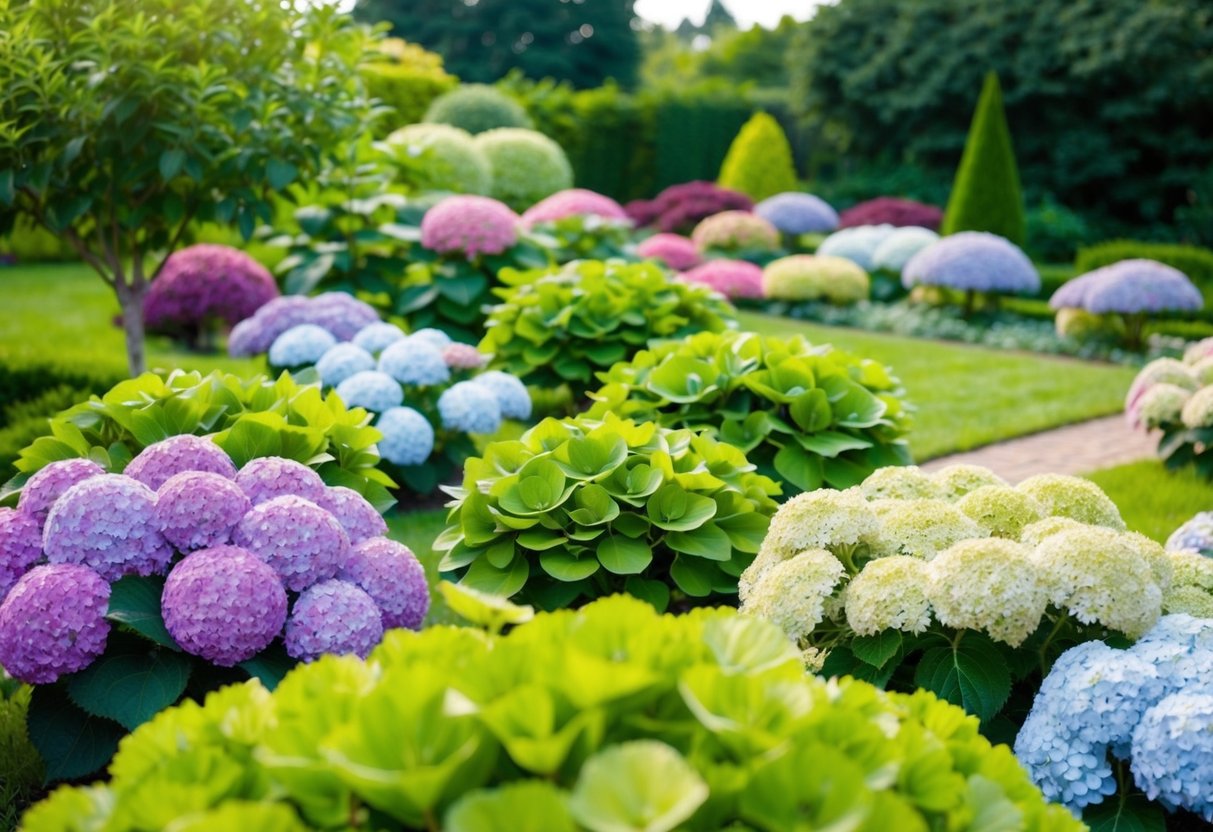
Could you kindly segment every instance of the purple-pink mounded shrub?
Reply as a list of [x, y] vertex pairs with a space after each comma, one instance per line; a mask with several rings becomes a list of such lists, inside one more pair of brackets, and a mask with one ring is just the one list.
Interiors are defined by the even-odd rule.
[[30, 684], [49, 684], [64, 676], [85, 668], [103, 653], [110, 628], [106, 615], [110, 593], [110, 584], [89, 567], [76, 564], [52, 564], [35, 567], [26, 573], [6, 595], [0, 607], [0, 665], [13, 677]]
[[552, 222], [575, 216], [595, 216], [611, 220], [622, 220], [626, 221], [630, 219], [622, 206], [612, 198], [587, 189], [574, 188], [557, 192], [528, 208], [521, 216], [522, 227], [530, 228], [539, 223]]
[[456, 195], [442, 200], [427, 211], [421, 222], [422, 247], [444, 254], [456, 254], [471, 260], [482, 254], [499, 254], [517, 243], [518, 215], [504, 203], [488, 197], [467, 195]]
[[229, 354], [235, 357], [248, 357], [267, 352], [276, 339], [286, 331], [300, 325], [311, 324], [326, 330], [338, 341], [350, 341], [363, 327], [380, 322], [379, 314], [368, 304], [344, 292], [328, 292], [312, 297], [295, 295], [279, 297], [262, 306], [253, 316], [242, 321], [233, 328], [228, 341]]
[[917, 226], [937, 231], [943, 219], [943, 211], [939, 207], [913, 200], [893, 197], [880, 197], [856, 204], [839, 215], [839, 228], [869, 225]]
[[763, 271], [761, 267], [747, 261], [726, 259], [715, 259], [680, 274], [680, 278], [686, 282], [704, 284], [731, 299], [757, 299], [763, 297]]
[[175, 252], [168, 257], [161, 272], [151, 284], [144, 302], [144, 315], [148, 330], [177, 337], [196, 347], [205, 345], [217, 329], [230, 327], [251, 316], [261, 307], [279, 295], [277, 284], [268, 270], [246, 253], [224, 245], [198, 244]]
[[751, 211], [754, 206], [753, 200], [745, 194], [722, 187], [713, 182], [698, 180], [668, 187], [652, 200], [639, 200], [631, 202], [624, 206], [626, 212], [638, 226], [651, 226], [662, 232], [689, 233], [698, 222], [711, 215], [730, 210]]
[[636, 254], [642, 258], [659, 260], [674, 271], [685, 271], [699, 265], [702, 261], [698, 248], [692, 240], [685, 236], [669, 233], [658, 233], [642, 241], [637, 247]]

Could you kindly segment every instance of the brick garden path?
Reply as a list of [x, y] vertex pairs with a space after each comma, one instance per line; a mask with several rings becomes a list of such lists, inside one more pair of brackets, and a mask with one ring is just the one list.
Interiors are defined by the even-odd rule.
[[953, 463], [969, 463], [989, 468], [1012, 484], [1034, 475], [1044, 473], [1079, 474], [1155, 456], [1156, 436], [1130, 429], [1121, 413], [990, 445], [975, 450], [935, 459], [922, 465], [923, 470], [932, 471]]

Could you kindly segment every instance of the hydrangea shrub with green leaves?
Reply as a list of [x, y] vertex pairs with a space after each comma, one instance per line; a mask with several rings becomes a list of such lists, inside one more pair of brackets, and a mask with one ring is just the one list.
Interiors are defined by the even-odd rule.
[[910, 463], [910, 455], [905, 437], [912, 415], [901, 384], [888, 367], [827, 345], [814, 345], [801, 336], [783, 339], [748, 333], [700, 333], [679, 341], [660, 344], [600, 374], [605, 385], [590, 397], [596, 401], [589, 414], [600, 417], [609, 412], [637, 420], [652, 420], [670, 428], [712, 429], [721, 440], [742, 450], [760, 472], [781, 482], [783, 497], [822, 487], [849, 488], [880, 467]]
[[623, 591], [648, 599], [659, 609], [711, 599], [725, 600], [736, 592], [737, 579], [758, 548], [776, 504], [777, 483], [758, 473], [741, 450], [704, 434], [622, 419], [608, 412], [603, 419], [546, 419], [514, 441], [495, 442], [466, 463], [462, 488], [447, 489], [452, 496], [447, 528], [433, 546], [445, 554], [439, 569], [459, 575], [462, 585], [519, 599], [545, 609], [559, 609], [577, 601]]
[[503, 271], [499, 276], [505, 287], [496, 291], [503, 301], [491, 309], [480, 349], [494, 355], [493, 366], [520, 377], [529, 384], [555, 388], [565, 384], [578, 399], [591, 387], [596, 372], [628, 359], [655, 339], [671, 339], [702, 331], [719, 332], [736, 326], [735, 310], [724, 298], [705, 287], [679, 282], [654, 263], [578, 260], [557, 270]]
[[1130, 425], [1144, 431], [1159, 429], [1158, 453], [1168, 468], [1175, 469], [1192, 464], [1204, 477], [1213, 478], [1213, 337], [1189, 345], [1182, 360], [1166, 357], [1157, 359], [1145, 365], [1134, 380], [1125, 399], [1125, 415]]
[[234, 686], [162, 713], [124, 742], [105, 783], [59, 789], [24, 816], [29, 832], [68, 832], [86, 818], [107, 829], [319, 828], [437, 830], [450, 832], [654, 830], [783, 832], [801, 828], [826, 829], [844, 821], [858, 829], [988, 829], [992, 812], [1003, 828], [1039, 832], [1076, 832], [1084, 827], [1064, 809], [1045, 802], [1005, 746], [994, 746], [979, 734], [977, 721], [927, 693], [888, 694], [855, 680], [828, 683], [804, 674], [798, 652], [774, 627], [728, 610], [701, 611], [685, 616], [659, 615], [641, 601], [615, 596], [575, 612], [541, 614], [503, 636], [460, 627], [390, 632], [368, 660], [330, 657], [293, 671], [271, 694], [255, 682]]
[[1183, 611], [1184, 597], [1175, 591], [1199, 578], [1175, 580], [1179, 557], [1139, 534], [1127, 531], [1115, 505], [1093, 482], [1059, 475], [1039, 475], [1011, 487], [985, 468], [958, 464], [929, 475], [914, 467], [880, 469], [853, 490], [804, 493], [785, 504], [775, 516], [757, 557], [740, 579], [741, 610], [773, 620], [802, 645], [815, 667], [826, 675], [854, 675], [897, 690], [926, 689], [978, 716], [995, 735], [1006, 731], [1008, 719], [1020, 718], [1058, 654], [1073, 644], [1108, 637], [1135, 640], [1151, 628], [1164, 610]]

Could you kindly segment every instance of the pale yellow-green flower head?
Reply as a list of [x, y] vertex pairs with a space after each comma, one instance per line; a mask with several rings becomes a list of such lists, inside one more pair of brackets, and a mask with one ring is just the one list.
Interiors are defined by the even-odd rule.
[[819, 490], [798, 495], [780, 507], [771, 521], [767, 535], [760, 550], [760, 558], [764, 553], [781, 560], [809, 549], [825, 549], [836, 552], [837, 547], [849, 547], [870, 539], [878, 529], [878, 520], [876, 515], [860, 493], [854, 490], [841, 491]]
[[966, 628], [983, 631], [992, 638], [1014, 647], [1022, 643], [1038, 626], [1048, 604], [1048, 595], [1031, 561], [1030, 550], [1016, 542], [997, 538], [988, 538], [961, 542], [943, 552], [927, 564], [929, 579], [928, 597], [937, 618], [944, 625], [958, 629]]
[[930, 561], [939, 552], [962, 540], [984, 536], [976, 523], [947, 502], [939, 499], [883, 500], [875, 504], [881, 522], [872, 547], [874, 556], [906, 555]]
[[1020, 536], [1020, 542], [1029, 547], [1034, 548], [1050, 536], [1075, 529], [1087, 528], [1087, 524], [1082, 523], [1067, 517], [1058, 517], [1050, 516], [1030, 524], [1024, 528]]
[[919, 499], [942, 499], [945, 495], [943, 488], [934, 482], [932, 478], [916, 466], [891, 466], [878, 469], [868, 476], [858, 488], [868, 500], [895, 499], [906, 500]]
[[846, 621], [857, 635], [872, 635], [887, 629], [894, 629], [918, 634], [926, 630], [931, 620], [928, 587], [929, 580], [926, 563], [918, 558], [905, 556], [890, 556], [870, 562], [847, 586], [845, 604]]
[[[1213, 385], [1196, 391], [1184, 404], [1181, 413], [1182, 424], [1191, 429], [1203, 428], [1213, 426]], [[1146, 395], [1154, 389], [1153, 387]]]
[[1085, 523], [1123, 531], [1126, 527], [1117, 507], [1095, 483], [1081, 478], [1057, 474], [1042, 474], [1025, 479], [1015, 488], [1039, 501], [1047, 515], [1067, 517]]
[[754, 583], [741, 607], [741, 612], [765, 618], [781, 627], [790, 638], [799, 639], [807, 637], [826, 616], [825, 604], [846, 572], [841, 562], [829, 552], [821, 549], [813, 549], [801, 553], [770, 568]]
[[1004, 486], [1008, 483], [988, 469], [977, 465], [959, 463], [946, 466], [933, 473], [930, 478], [943, 489], [945, 499], [956, 500], [984, 486]]
[[1184, 407], [1192, 396], [1191, 392], [1174, 384], [1161, 383], [1152, 386], [1143, 394], [1137, 406], [1138, 418], [1148, 429], [1180, 424]]
[[1025, 527], [1043, 518], [1045, 513], [1042, 506], [1030, 496], [1009, 486], [990, 485], [979, 488], [967, 494], [955, 503], [956, 508], [980, 527], [982, 534], [973, 536], [992, 536], [1017, 541]]
[[1213, 617], [1213, 559], [1189, 550], [1167, 552], [1173, 571], [1173, 583], [1163, 598], [1163, 611], [1168, 614], [1185, 613], [1201, 618]]
[[1213, 384], [1213, 355], [1207, 355], [1191, 365], [1190, 370], [1191, 374], [1201, 386]]

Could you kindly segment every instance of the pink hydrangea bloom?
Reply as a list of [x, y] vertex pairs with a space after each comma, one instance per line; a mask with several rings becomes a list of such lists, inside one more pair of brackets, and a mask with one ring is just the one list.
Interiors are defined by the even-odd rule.
[[762, 269], [754, 264], [739, 260], [720, 259], [712, 260], [679, 275], [685, 282], [705, 284], [729, 298], [763, 298]]
[[334, 579], [316, 585], [301, 594], [296, 601], [286, 627], [284, 642], [288, 655], [307, 663], [325, 654], [353, 654], [365, 658], [382, 639], [383, 627], [381, 612], [370, 595], [353, 583]]
[[345, 564], [349, 551], [349, 536], [335, 517], [313, 502], [294, 495], [286, 495], [269, 500], [256, 506], [241, 519], [233, 534], [233, 543], [251, 552], [274, 568], [287, 588], [297, 592], [334, 576]]
[[611, 198], [587, 189], [574, 188], [561, 191], [551, 195], [532, 206], [523, 213], [521, 220], [523, 226], [529, 228], [539, 223], [552, 222], [573, 216], [596, 216], [630, 223], [630, 219], [621, 205]]
[[667, 233], [658, 233], [641, 242], [637, 248], [637, 253], [641, 258], [661, 260], [670, 268], [677, 271], [685, 271], [700, 264], [702, 259], [694, 242], [688, 238], [677, 234]]
[[448, 368], [464, 370], [471, 369], [477, 369], [485, 365], [489, 361], [489, 356], [481, 352], [475, 346], [459, 343], [452, 343], [442, 348], [442, 357]]
[[430, 597], [423, 567], [410, 549], [402, 544], [382, 537], [377, 537], [365, 541], [354, 547], [339, 577], [357, 585], [369, 594], [381, 611], [384, 629], [401, 628], [419, 629], [429, 609]]
[[235, 526], [252, 507], [249, 499], [236, 483], [222, 476], [210, 472], [186, 471], [175, 475], [165, 482], [157, 492], [156, 515], [159, 528], [166, 538], [178, 551], [185, 552], [217, 546], [228, 543]]
[[41, 528], [54, 502], [69, 488], [82, 480], [105, 473], [104, 468], [89, 459], [68, 459], [50, 463], [32, 476], [26, 483], [21, 492], [18, 505], [20, 511], [33, 518]]
[[30, 684], [51, 684], [61, 677], [87, 667], [104, 651], [110, 627], [106, 617], [111, 588], [106, 580], [89, 568], [74, 564], [52, 564], [35, 567], [23, 576], [9, 592], [0, 606], [0, 665], [13, 677]]
[[443, 253], [457, 253], [471, 259], [483, 254], [499, 254], [516, 243], [519, 216], [503, 203], [487, 197], [466, 195], [447, 197], [427, 211], [421, 222], [422, 245], [426, 248]]
[[279, 295], [277, 284], [268, 270], [246, 253], [224, 245], [198, 244], [178, 251], [169, 256], [161, 272], [151, 284], [144, 305], [145, 320], [150, 331], [156, 331], [201, 324], [213, 320], [233, 325], [252, 315], [263, 305]]
[[346, 486], [328, 487], [318, 503], [320, 507], [332, 514], [346, 531], [351, 545], [359, 544], [365, 540], [387, 534], [387, 525], [380, 513], [360, 494]]
[[146, 447], [128, 464], [124, 472], [128, 476], [143, 483], [153, 490], [157, 490], [173, 475], [187, 471], [201, 471], [213, 473], [231, 479], [236, 478], [236, 469], [226, 452], [208, 438], [184, 434], [170, 437]]
[[0, 508], [0, 601], [24, 573], [35, 565], [42, 555], [41, 527], [36, 520], [23, 512], [8, 508]]

